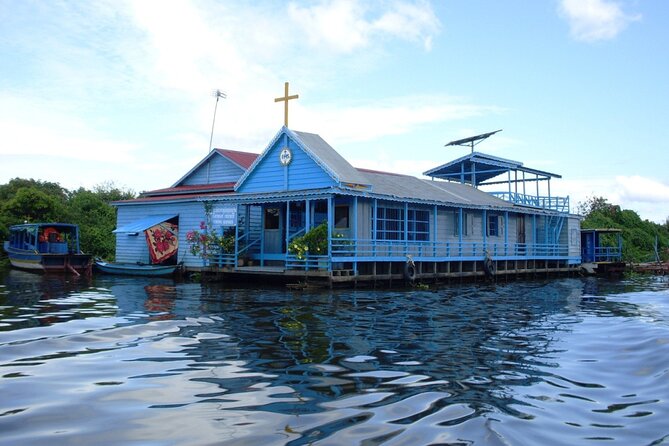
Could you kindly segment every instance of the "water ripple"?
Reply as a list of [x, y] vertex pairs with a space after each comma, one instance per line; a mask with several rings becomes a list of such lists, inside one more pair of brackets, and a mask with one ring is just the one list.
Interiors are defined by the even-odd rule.
[[91, 281], [9, 274], [0, 289], [0, 444], [111, 444], [184, 445], [196, 444], [331, 445], [351, 444], [382, 445], [474, 444], [479, 445], [569, 444], [660, 444], [667, 441], [669, 350], [669, 294], [665, 279], [615, 282], [573, 279], [480, 286], [470, 285], [423, 291], [401, 290], [298, 293], [281, 289], [255, 289], [123, 278], [95, 278]]

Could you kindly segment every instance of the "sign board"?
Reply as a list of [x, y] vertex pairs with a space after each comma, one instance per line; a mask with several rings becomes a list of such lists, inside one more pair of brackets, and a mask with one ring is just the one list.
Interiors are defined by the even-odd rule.
[[279, 158], [281, 165], [285, 166], [289, 165], [292, 160], [292, 154], [289, 148], [285, 147], [280, 153]]
[[212, 223], [214, 227], [229, 226], [235, 226], [237, 222], [237, 207], [234, 205], [222, 205], [218, 206], [215, 206], [212, 212]]

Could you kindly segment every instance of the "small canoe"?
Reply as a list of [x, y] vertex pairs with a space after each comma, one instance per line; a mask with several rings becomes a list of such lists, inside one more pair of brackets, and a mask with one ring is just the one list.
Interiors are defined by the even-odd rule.
[[95, 266], [98, 271], [108, 274], [140, 276], [168, 276], [174, 273], [178, 266], [176, 265], [157, 265], [137, 263], [110, 263], [102, 261], [96, 261]]

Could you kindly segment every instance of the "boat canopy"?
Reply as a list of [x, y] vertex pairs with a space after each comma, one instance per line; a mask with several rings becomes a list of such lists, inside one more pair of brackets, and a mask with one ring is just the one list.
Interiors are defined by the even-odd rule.
[[156, 215], [147, 217], [131, 222], [112, 231], [112, 233], [138, 233], [143, 231], [151, 227], [176, 217], [176, 214], [164, 214], [162, 215]]

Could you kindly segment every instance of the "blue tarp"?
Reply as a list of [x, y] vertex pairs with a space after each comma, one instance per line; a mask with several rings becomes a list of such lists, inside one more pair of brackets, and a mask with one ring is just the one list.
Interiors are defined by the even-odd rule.
[[176, 217], [176, 215], [172, 214], [167, 214], [163, 215], [159, 215], [149, 216], [133, 222], [127, 224], [112, 231], [114, 233], [138, 233], [158, 224]]

